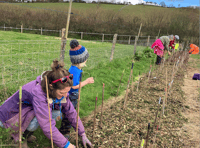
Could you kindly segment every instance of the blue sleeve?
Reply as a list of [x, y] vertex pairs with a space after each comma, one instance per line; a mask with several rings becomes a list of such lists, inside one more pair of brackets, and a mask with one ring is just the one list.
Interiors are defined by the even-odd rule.
[[80, 75], [76, 73], [76, 74], [73, 75], [73, 86], [75, 86], [79, 85], [79, 79]]

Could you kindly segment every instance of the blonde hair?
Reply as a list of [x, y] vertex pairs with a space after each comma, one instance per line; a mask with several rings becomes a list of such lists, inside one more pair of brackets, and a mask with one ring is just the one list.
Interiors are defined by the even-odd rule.
[[88, 65], [85, 64], [87, 60], [81, 63], [76, 64], [72, 64], [72, 66], [75, 66], [79, 68], [80, 69]]

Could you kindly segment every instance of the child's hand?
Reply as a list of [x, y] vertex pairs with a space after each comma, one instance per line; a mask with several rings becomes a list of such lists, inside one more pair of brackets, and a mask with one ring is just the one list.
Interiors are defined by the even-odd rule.
[[94, 82], [94, 81], [93, 77], [89, 77], [91, 78], [87, 78], [87, 84], [95, 83]]

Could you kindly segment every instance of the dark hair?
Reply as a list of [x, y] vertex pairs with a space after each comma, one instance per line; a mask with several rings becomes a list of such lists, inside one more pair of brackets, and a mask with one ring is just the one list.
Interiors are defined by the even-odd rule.
[[51, 65], [51, 69], [53, 70], [49, 71], [47, 71], [42, 75], [43, 79], [41, 83], [42, 89], [45, 93], [47, 93], [46, 90], [46, 85], [45, 76], [47, 76], [47, 80], [49, 95], [50, 98], [56, 98], [56, 93], [55, 93], [57, 89], [64, 89], [64, 88], [73, 86], [73, 81], [69, 79], [66, 83], [62, 83], [59, 81], [55, 83], [52, 84], [52, 86], [48, 85], [52, 83], [52, 81], [62, 78], [62, 77], [70, 75], [70, 74], [64, 67], [64, 63], [62, 62], [57, 61], [59, 60], [54, 60], [52, 64]]

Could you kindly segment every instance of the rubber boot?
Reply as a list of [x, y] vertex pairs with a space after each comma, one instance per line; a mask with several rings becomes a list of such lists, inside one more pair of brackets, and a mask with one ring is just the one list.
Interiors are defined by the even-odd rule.
[[26, 129], [23, 135], [23, 136], [27, 141], [28, 142], [32, 142], [36, 141], [36, 137], [34, 136], [33, 135], [34, 132], [31, 132], [27, 130]]
[[61, 124], [61, 126], [59, 130], [65, 137], [69, 139], [70, 137], [70, 130], [71, 128], [70, 123], [67, 118], [63, 118]]

